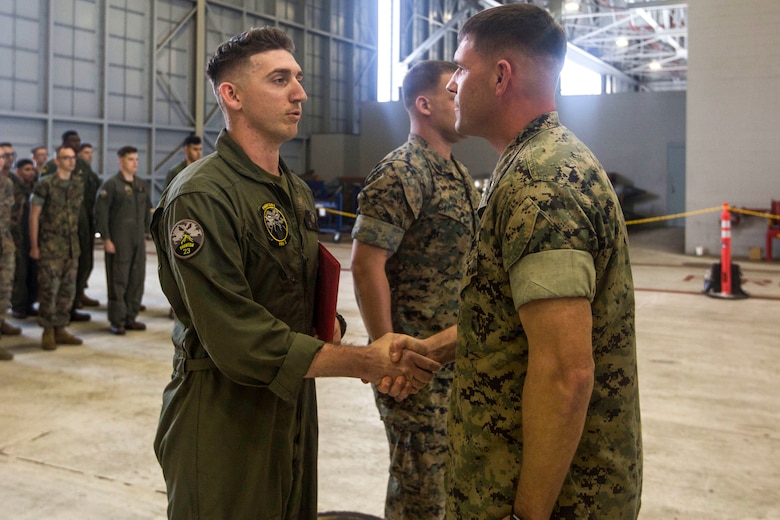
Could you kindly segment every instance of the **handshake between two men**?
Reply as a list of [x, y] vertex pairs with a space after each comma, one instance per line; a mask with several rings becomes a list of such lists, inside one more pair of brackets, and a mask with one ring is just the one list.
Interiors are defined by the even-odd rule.
[[432, 379], [433, 375], [442, 365], [454, 359], [454, 347], [455, 327], [454, 327], [424, 340], [420, 340], [403, 334], [388, 333], [366, 346], [356, 346], [334, 343], [326, 343], [315, 356], [305, 377], [322, 377], [335, 376], [358, 377], [366, 383], [374, 383], [378, 391], [391, 396], [400, 401], [419, 391]]

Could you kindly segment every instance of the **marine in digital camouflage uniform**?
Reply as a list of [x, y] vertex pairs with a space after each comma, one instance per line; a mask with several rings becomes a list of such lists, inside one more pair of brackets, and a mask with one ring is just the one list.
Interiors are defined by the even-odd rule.
[[14, 191], [13, 182], [9, 176], [0, 175], [0, 307], [0, 320], [4, 320], [4, 314], [9, 306], [13, 284], [15, 260], [15, 247], [12, 232], [12, 215], [14, 204]]
[[[0, 335], [21, 335], [21, 329], [5, 321], [5, 317], [12, 294], [12, 287], [15, 270], [15, 256], [16, 250], [15, 246], [13, 228], [15, 220], [14, 210], [15, 204], [13, 183], [11, 170], [15, 156], [13, 145], [9, 142], [1, 142], [0, 147], [0, 193], [1, 198], [0, 203], [0, 285]], [[13, 358], [12, 354], [0, 348], [0, 360], [9, 360]]]
[[12, 232], [16, 249], [14, 282], [11, 300], [12, 311], [15, 318], [23, 319], [30, 315], [38, 314], [34, 307], [34, 303], [37, 299], [37, 262], [29, 257], [30, 244], [29, 229], [30, 199], [36, 182], [37, 172], [33, 161], [28, 159], [22, 159], [17, 162], [16, 174], [12, 175], [15, 202], [13, 211], [14, 215]]
[[[42, 349], [53, 350], [57, 344], [81, 345], [81, 340], [71, 335], [65, 328], [71, 322], [71, 308], [76, 288], [76, 281], [80, 251], [78, 228], [84, 193], [84, 176], [75, 170], [75, 151], [71, 148], [61, 147], [57, 152], [58, 172], [42, 178], [35, 186], [31, 200], [30, 235], [30, 256], [38, 261], [38, 284], [39, 310], [38, 321], [43, 330]], [[71, 162], [64, 167], [64, 161]]]
[[[0, 334], [14, 335], [14, 329], [18, 329], [5, 322], [5, 315], [10, 304], [15, 268], [15, 246], [11, 231], [12, 225], [12, 209], [14, 205], [14, 193], [13, 182], [8, 175], [0, 173], [0, 327], [7, 331]], [[0, 347], [0, 360], [11, 360], [13, 355]]]
[[[85, 296], [85, 289], [94, 266], [95, 220], [94, 210], [96, 195], [101, 183], [100, 176], [93, 170], [90, 162], [77, 155], [74, 173], [82, 177], [84, 189], [83, 202], [79, 217], [79, 242], [81, 251], [78, 266], [74, 299], [71, 310], [71, 316], [74, 321], [89, 321], [91, 317], [88, 313], [79, 312], [77, 309], [81, 307], [83, 302], [88, 302], [92, 306], [98, 306], [97, 301]], [[78, 152], [81, 148], [81, 138], [75, 130], [68, 130], [62, 134], [62, 145], [70, 147]], [[57, 169], [57, 163], [53, 159], [42, 165], [41, 178], [56, 173]], [[85, 146], [91, 146], [85, 142]]]
[[528, 345], [516, 308], [535, 299], [558, 297], [586, 297], [592, 304], [595, 381], [583, 435], [551, 518], [634, 518], [638, 514], [642, 472], [641, 434], [634, 327], [634, 299], [626, 231], [619, 203], [601, 165], [585, 146], [558, 121], [557, 113], [549, 113], [533, 122], [503, 153], [481, 205], [482, 219], [476, 246], [468, 258], [458, 324], [457, 365], [449, 425], [451, 462], [449, 514], [457, 518], [500, 518], [514, 499], [523, 453], [521, 402], [528, 363]]
[[[590, 150], [559, 122], [555, 104], [556, 85], [566, 52], [566, 34], [547, 11], [534, 5], [515, 3], [481, 11], [462, 25], [454, 61], [460, 66], [448, 85], [458, 106], [457, 129], [465, 134], [483, 137], [501, 154], [480, 205], [480, 228], [466, 264], [456, 333], [442, 342], [456, 344], [450, 419], [447, 518], [508, 520], [513, 513], [521, 518], [586, 519], [635, 519], [639, 513], [642, 479], [642, 450], [635, 336], [634, 296], [625, 223], [616, 195], [603, 168]], [[435, 349], [436, 337], [421, 343]]]
[[[385, 273], [390, 292], [390, 315], [393, 331], [421, 338], [429, 336], [456, 324], [458, 297], [465, 256], [471, 244], [477, 223], [476, 209], [479, 195], [465, 166], [450, 155], [443, 157], [424, 139], [412, 133], [404, 144], [387, 155], [370, 173], [358, 198], [359, 214], [351, 235], [357, 242], [353, 254], [353, 274], [364, 320], [370, 320], [366, 299], [375, 299], [377, 295], [361, 283], [360, 258], [362, 243], [386, 250]], [[385, 427], [390, 449], [390, 464], [385, 509], [386, 520], [444, 519], [445, 488], [444, 477], [447, 454], [446, 421], [453, 367], [451, 363], [444, 366], [424, 389], [400, 403], [388, 396], [375, 391], [376, 404]], [[456, 67], [448, 62], [423, 62], [415, 67], [424, 67], [429, 63], [440, 96], [451, 98], [444, 86]], [[449, 103], [439, 108], [451, 112], [443, 116], [453, 130], [449, 139], [460, 140], [461, 136], [454, 137], [454, 113]], [[415, 130], [415, 117], [413, 99], [406, 102]], [[427, 71], [413, 68], [407, 78]], [[408, 97], [411, 87], [405, 81], [404, 96]], [[437, 63], [446, 63], [446, 68], [435, 67]], [[426, 133], [437, 126], [428, 124]]]

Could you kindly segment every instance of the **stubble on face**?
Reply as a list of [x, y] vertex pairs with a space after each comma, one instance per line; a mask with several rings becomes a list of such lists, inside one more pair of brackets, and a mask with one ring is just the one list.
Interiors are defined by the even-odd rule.
[[456, 130], [456, 115], [454, 98], [454, 94], [446, 89], [451, 77], [451, 74], [446, 73], [441, 75], [438, 87], [436, 91], [429, 94], [434, 106], [434, 124], [438, 133], [450, 144], [454, 144], [462, 141], [465, 137]]
[[297, 135], [299, 122], [302, 115], [302, 103], [308, 98], [302, 86], [302, 70], [292, 55], [284, 50], [272, 50], [253, 56], [246, 70], [247, 74], [238, 86], [245, 99], [257, 100], [250, 104], [243, 102], [242, 111], [244, 116], [252, 129], [266, 140], [281, 143], [288, 141]]

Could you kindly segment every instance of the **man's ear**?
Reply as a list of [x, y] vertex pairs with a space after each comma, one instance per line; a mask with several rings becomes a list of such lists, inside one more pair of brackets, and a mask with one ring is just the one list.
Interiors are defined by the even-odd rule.
[[415, 100], [415, 109], [422, 114], [427, 115], [431, 115], [431, 107], [430, 100], [426, 97], [420, 94]]
[[218, 92], [225, 106], [234, 110], [240, 109], [242, 103], [237, 89], [235, 84], [225, 81], [218, 86]]
[[508, 91], [512, 75], [512, 67], [508, 60], [502, 59], [497, 62], [495, 67], [496, 73], [496, 77], [495, 92], [497, 96], [501, 96]]

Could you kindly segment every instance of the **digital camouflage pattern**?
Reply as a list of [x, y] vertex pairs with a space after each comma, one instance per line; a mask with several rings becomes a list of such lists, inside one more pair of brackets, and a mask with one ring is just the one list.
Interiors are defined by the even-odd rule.
[[[570, 132], [559, 123], [556, 111], [534, 120], [503, 152], [481, 204], [481, 228], [466, 265], [459, 315], [456, 365], [449, 426], [451, 466], [448, 473], [447, 517], [465, 519], [501, 518], [511, 512], [523, 455], [521, 398], [528, 364], [528, 347], [510, 285], [509, 270], [522, 260], [541, 253], [556, 251], [550, 258], [590, 255], [596, 278], [587, 284], [592, 286], [594, 385], [584, 432], [551, 518], [555, 519], [636, 518], [639, 512], [642, 477], [642, 454], [634, 321], [634, 297], [625, 223], [614, 191], [596, 157]], [[569, 266], [543, 264], [546, 274], [574, 279]], [[521, 303], [542, 297], [521, 295]], [[562, 293], [551, 297], [578, 296], [582, 294], [568, 294]]]
[[84, 176], [73, 172], [68, 182], [55, 175], [50, 175], [40, 180], [34, 188], [32, 204], [42, 206], [39, 221], [38, 244], [40, 255], [38, 262], [38, 296], [40, 304], [38, 322], [43, 327], [57, 327], [66, 326], [70, 321], [70, 312], [76, 289], [76, 278], [80, 248], [78, 232], [79, 218], [83, 203], [84, 187]]
[[[453, 159], [440, 157], [420, 136], [410, 135], [406, 143], [389, 154], [374, 168], [358, 198], [359, 214], [351, 236], [358, 241], [394, 252], [385, 265], [391, 293], [393, 331], [423, 338], [456, 324], [458, 297], [465, 256], [471, 244], [477, 223], [476, 209], [479, 195], [465, 166]], [[449, 364], [442, 368], [424, 389], [400, 403], [388, 396], [375, 391], [377, 405], [386, 429], [391, 455], [391, 462], [384, 518], [409, 520], [443, 518], [445, 497], [444, 474], [446, 456], [446, 417], [453, 366]]]
[[11, 301], [11, 305], [14, 312], [26, 315], [37, 299], [37, 262], [29, 257], [30, 243], [29, 229], [30, 197], [36, 182], [35, 180], [30, 184], [26, 184], [18, 175], [13, 175], [12, 179], [14, 187], [14, 213], [16, 217], [13, 223], [12, 233], [16, 249], [15, 262], [15, 270]]
[[14, 191], [13, 182], [9, 176], [0, 174], [0, 310], [0, 321], [4, 318], [6, 310], [10, 306], [10, 302], [15, 268], [15, 247], [12, 232], [12, 215], [14, 204]]
[[68, 259], [51, 259], [39, 261], [37, 270], [38, 278], [38, 289], [39, 309], [38, 322], [41, 327], [47, 328], [67, 326], [71, 320], [71, 308], [76, 290], [76, 284], [78, 265], [78, 258]]
[[[94, 211], [96, 195], [101, 183], [100, 177], [92, 168], [90, 163], [77, 155], [75, 168], [72, 175], [81, 175], [83, 179], [84, 194], [83, 201], [79, 216], [79, 241], [81, 252], [79, 257], [75, 296], [73, 304], [73, 310], [83, 294], [94, 265], [95, 218]], [[52, 159], [45, 163], [41, 169], [41, 179], [57, 172], [56, 162]]]
[[29, 200], [34, 184], [25, 184], [23, 180], [16, 174], [11, 174], [9, 178], [11, 179], [13, 187], [13, 198], [14, 200], [11, 215], [11, 221], [12, 225], [11, 230], [17, 253], [21, 248], [24, 236], [28, 229], [28, 221], [24, 218], [25, 214], [25, 207]]

